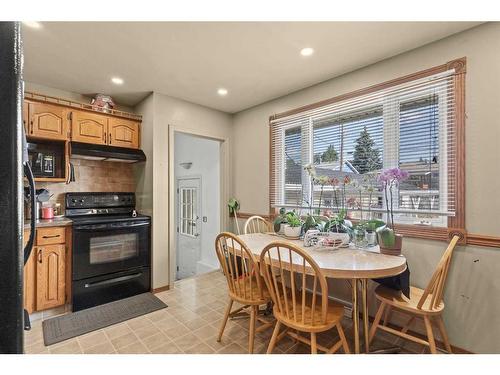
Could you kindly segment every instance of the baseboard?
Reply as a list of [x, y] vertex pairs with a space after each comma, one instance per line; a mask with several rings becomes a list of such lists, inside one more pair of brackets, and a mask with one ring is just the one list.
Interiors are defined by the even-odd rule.
[[155, 294], [166, 291], [170, 290], [170, 287], [171, 286], [167, 285], [159, 288], [152, 289], [152, 293]]

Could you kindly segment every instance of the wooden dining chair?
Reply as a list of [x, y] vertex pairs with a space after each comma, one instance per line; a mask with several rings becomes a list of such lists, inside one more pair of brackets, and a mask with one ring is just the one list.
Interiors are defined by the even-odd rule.
[[260, 216], [255, 215], [247, 219], [244, 226], [244, 234], [259, 233], [265, 233], [272, 232], [273, 230], [271, 223], [265, 219]]
[[[443, 300], [444, 289], [449, 269], [453, 251], [459, 239], [459, 236], [454, 236], [450, 242], [447, 248], [439, 262], [435, 271], [430, 281], [425, 290], [410, 286], [410, 299], [404, 296], [398, 291], [381, 286], [378, 286], [375, 290], [375, 296], [381, 302], [370, 330], [369, 341], [372, 341], [377, 330], [380, 329], [405, 339], [419, 343], [429, 347], [431, 353], [435, 354], [437, 352], [432, 323], [436, 323], [446, 350], [451, 354], [452, 351], [446, 331], [442, 315], [445, 306]], [[404, 314], [409, 316], [408, 321], [400, 331], [387, 326], [390, 315], [393, 309]], [[416, 318], [422, 318], [426, 329], [427, 341], [407, 333], [409, 328]], [[386, 310], [385, 320], [383, 324], [380, 323], [383, 315]]]
[[[245, 244], [237, 237], [231, 233], [223, 232], [218, 235], [215, 241], [215, 249], [223, 272], [226, 278], [229, 290], [229, 300], [218, 336], [217, 341], [220, 342], [229, 317], [250, 307], [249, 347], [248, 349], [249, 353], [253, 353], [255, 333], [271, 327], [273, 323], [259, 316], [259, 305], [265, 305], [272, 300], [261, 276], [257, 260]], [[244, 306], [231, 312], [233, 304], [236, 301]], [[257, 321], [264, 323], [258, 327], [255, 326]]]
[[[270, 341], [267, 353], [272, 353], [275, 345], [285, 334], [311, 346], [311, 353], [316, 354], [318, 349], [328, 353], [334, 353], [342, 346], [345, 353], [350, 353], [349, 347], [341, 323], [345, 308], [340, 303], [328, 300], [328, 287], [326, 279], [318, 265], [306, 252], [290, 243], [282, 242], [274, 242], [265, 247], [260, 257], [260, 265], [262, 273], [273, 302], [273, 312], [277, 322]], [[337, 329], [340, 339], [330, 348], [318, 345], [316, 337], [317, 333], [326, 331], [334, 327]], [[312, 286], [312, 290], [308, 291], [306, 280], [308, 276]], [[305, 337], [298, 332], [309, 333], [310, 339]], [[282, 333], [279, 332], [282, 325], [287, 326]], [[296, 331], [291, 333], [290, 329]]]

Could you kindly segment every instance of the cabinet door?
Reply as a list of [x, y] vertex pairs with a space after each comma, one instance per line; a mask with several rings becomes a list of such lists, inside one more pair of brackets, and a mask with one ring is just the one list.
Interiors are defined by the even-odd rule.
[[[24, 291], [24, 308], [30, 313], [35, 312], [36, 302], [36, 261], [35, 263], [37, 249], [34, 247], [31, 253], [30, 257], [28, 261], [24, 267], [24, 283], [23, 287]], [[25, 229], [23, 239], [23, 247], [28, 242], [29, 236], [30, 231]]]
[[41, 138], [60, 140], [64, 140], [68, 139], [68, 125], [69, 121], [68, 118], [69, 112], [67, 108], [55, 105], [43, 103], [30, 102], [29, 105], [29, 136]]
[[71, 137], [72, 141], [104, 145], [107, 144], [108, 118], [105, 116], [83, 111], [72, 111], [71, 130]]
[[25, 131], [26, 135], [29, 135], [30, 130], [31, 130], [29, 126], [29, 102], [25, 101], [23, 101], [23, 110], [22, 112], [23, 124]]
[[37, 302], [36, 306], [37, 310], [43, 310], [65, 304], [65, 245], [47, 245], [49, 246], [37, 247], [36, 259], [37, 277], [36, 283], [37, 295]]
[[139, 148], [139, 123], [128, 120], [116, 118], [109, 118], [109, 124], [108, 131], [109, 133], [108, 144], [114, 146], [132, 148]]

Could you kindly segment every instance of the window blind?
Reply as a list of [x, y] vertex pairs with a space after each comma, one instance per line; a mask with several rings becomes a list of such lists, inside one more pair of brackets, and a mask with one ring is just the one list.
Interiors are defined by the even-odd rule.
[[[347, 178], [352, 182], [345, 186], [346, 208], [354, 212], [385, 212], [383, 192], [376, 180], [376, 175], [384, 169], [398, 167], [408, 172], [410, 177], [400, 185], [393, 197], [393, 205], [400, 221], [430, 219], [455, 215], [455, 191], [453, 182], [455, 174], [455, 124], [454, 69], [442, 73], [394, 86], [271, 121], [271, 189], [270, 202], [273, 207], [283, 207], [335, 211], [340, 209], [334, 181]], [[303, 167], [314, 166], [318, 181], [313, 181]]]

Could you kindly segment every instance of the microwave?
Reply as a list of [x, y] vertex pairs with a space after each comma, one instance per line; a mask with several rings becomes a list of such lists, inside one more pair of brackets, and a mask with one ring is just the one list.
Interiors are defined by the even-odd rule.
[[29, 160], [34, 177], [55, 177], [56, 173], [56, 167], [58, 160], [59, 155], [55, 152], [48, 150], [44, 150], [39, 147], [30, 147], [30, 143], [28, 143], [28, 152]]

